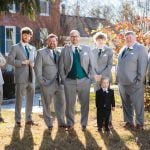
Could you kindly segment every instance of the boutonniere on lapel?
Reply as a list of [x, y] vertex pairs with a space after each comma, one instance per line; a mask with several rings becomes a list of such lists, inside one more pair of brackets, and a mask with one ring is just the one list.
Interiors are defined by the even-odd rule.
[[131, 46], [127, 48], [128, 51], [132, 51], [133, 49], [133, 47]]
[[82, 50], [82, 47], [80, 46], [77, 47], [79, 52], [83, 51]]
[[33, 48], [33, 46], [29, 45], [28, 44], [28, 49], [30, 52]]

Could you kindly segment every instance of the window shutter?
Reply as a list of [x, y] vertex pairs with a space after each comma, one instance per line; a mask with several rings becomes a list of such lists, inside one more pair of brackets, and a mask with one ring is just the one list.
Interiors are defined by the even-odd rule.
[[20, 3], [18, 2], [15, 3], [16, 8], [16, 12], [19, 12], [20, 10]]
[[0, 26], [0, 51], [4, 56], [5, 54], [5, 26]]
[[16, 42], [17, 44], [20, 40], [20, 28], [16, 26]]

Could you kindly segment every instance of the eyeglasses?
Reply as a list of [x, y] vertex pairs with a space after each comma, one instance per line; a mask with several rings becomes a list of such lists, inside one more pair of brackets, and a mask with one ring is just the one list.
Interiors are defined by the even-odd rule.
[[78, 38], [80, 36], [69, 36], [72, 38]]

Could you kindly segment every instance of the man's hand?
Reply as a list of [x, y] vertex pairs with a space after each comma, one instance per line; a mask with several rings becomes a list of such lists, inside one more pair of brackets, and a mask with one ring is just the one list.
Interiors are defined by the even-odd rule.
[[30, 61], [29, 60], [26, 60], [22, 61], [22, 64], [25, 65], [29, 65], [30, 63]]
[[30, 68], [31, 66], [33, 69], [34, 65], [34, 62], [33, 64], [30, 60], [29, 66], [30, 64]]

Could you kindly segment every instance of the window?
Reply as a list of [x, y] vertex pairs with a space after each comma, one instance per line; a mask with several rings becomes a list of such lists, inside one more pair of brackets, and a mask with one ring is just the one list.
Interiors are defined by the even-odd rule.
[[6, 26], [5, 29], [5, 54], [7, 55], [10, 50], [10, 47], [14, 44], [16, 43], [16, 27], [12, 26]]
[[9, 12], [14, 13], [16, 12], [16, 6], [14, 2], [13, 4], [9, 4]]
[[40, 0], [40, 15], [43, 16], [49, 16], [50, 12], [50, 10], [49, 3], [50, 5], [49, 1], [44, 0]]

